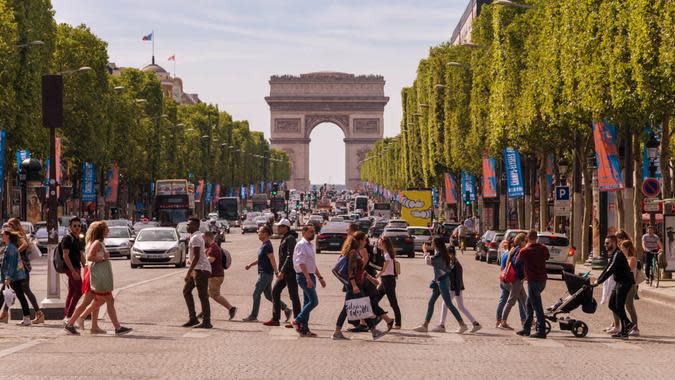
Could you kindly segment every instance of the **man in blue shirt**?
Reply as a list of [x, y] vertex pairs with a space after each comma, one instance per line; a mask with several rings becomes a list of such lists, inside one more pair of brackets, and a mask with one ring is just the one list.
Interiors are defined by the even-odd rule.
[[[271, 287], [274, 276], [278, 274], [277, 267], [274, 255], [273, 248], [270, 238], [271, 233], [269, 227], [265, 225], [258, 228], [258, 235], [259, 239], [262, 243], [257, 255], [257, 259], [246, 266], [245, 269], [248, 270], [252, 267], [257, 265], [258, 269], [258, 279], [255, 286], [253, 294], [253, 303], [251, 313], [247, 317], [242, 320], [245, 322], [257, 322], [257, 318], [260, 305], [261, 295], [264, 294], [265, 298], [271, 302], [273, 301]], [[287, 310], [286, 304], [281, 301], [281, 310]]]

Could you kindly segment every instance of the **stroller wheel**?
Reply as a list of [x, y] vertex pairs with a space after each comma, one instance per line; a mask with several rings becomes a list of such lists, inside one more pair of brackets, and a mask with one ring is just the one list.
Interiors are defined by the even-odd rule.
[[588, 332], [588, 327], [585, 323], [581, 321], [577, 321], [573, 327], [572, 332], [575, 337], [581, 338], [586, 336]]
[[547, 336], [551, 331], [551, 323], [547, 320], [545, 320], [546, 334]]

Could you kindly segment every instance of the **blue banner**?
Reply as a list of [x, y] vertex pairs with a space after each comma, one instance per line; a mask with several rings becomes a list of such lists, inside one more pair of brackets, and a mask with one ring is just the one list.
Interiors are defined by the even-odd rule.
[[[21, 150], [16, 152], [17, 168], [17, 175], [20, 175], [20, 172], [21, 164], [25, 159], [30, 158], [30, 152], [26, 150]], [[4, 137], [3, 140], [4, 142]]]
[[0, 133], [0, 197], [2, 197], [4, 192], [4, 186], [5, 166], [5, 152], [6, 134], [5, 130], [1, 130]]
[[249, 197], [252, 198], [255, 193], [255, 186], [254, 184], [250, 184], [249, 189]]
[[95, 185], [96, 179], [96, 174], [95, 165], [92, 163], [83, 162], [82, 167], [82, 202], [96, 202], [96, 189]]
[[207, 183], [206, 185], [205, 196], [205, 203], [207, 203], [211, 202], [213, 193], [213, 186], [211, 183]]
[[246, 199], [246, 188], [245, 186], [241, 186], [240, 191], [240, 197], [242, 200]]
[[507, 147], [504, 151], [504, 160], [506, 164], [507, 194], [508, 198], [519, 198], [524, 196], [524, 185], [522, 177], [521, 157], [519, 153], [515, 148]]
[[436, 189], [437, 188], [432, 188], [432, 200], [433, 206], [434, 208], [438, 207], [438, 193]]
[[475, 201], [475, 193], [474, 180], [474, 176], [470, 174], [463, 170], [461, 174], [462, 178], [462, 199], [466, 202], [466, 192], [469, 192], [469, 196], [471, 201]]

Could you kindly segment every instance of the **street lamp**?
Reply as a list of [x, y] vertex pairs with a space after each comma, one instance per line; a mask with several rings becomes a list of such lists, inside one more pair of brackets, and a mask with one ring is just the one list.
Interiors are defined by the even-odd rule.
[[40, 46], [45, 44], [43, 41], [39, 40], [36, 40], [26, 43], [15, 45], [15, 48], [19, 49], [22, 48], [26, 48], [32, 46]]
[[561, 157], [557, 164], [559, 169], [560, 179], [561, 184], [565, 183], [567, 173], [569, 168], [569, 162], [563, 157]]
[[493, 1], [493, 4], [508, 7], [518, 8], [525, 9], [531, 9], [534, 7], [533, 6], [525, 4], [517, 3], [512, 2], [514, 1], [506, 0], [497, 0]]
[[468, 68], [469, 66], [469, 65], [454, 61], [451, 61], [445, 64], [448, 66], [453, 67], [464, 68]]
[[649, 174], [652, 178], [656, 176], [656, 163], [658, 156], [659, 143], [656, 139], [653, 133], [650, 133], [650, 137], [646, 144], [647, 155], [649, 160]]
[[445, 85], [441, 84], [437, 84], [433, 87], [436, 89], [444, 89], [445, 87]]
[[87, 66], [84, 66], [77, 69], [67, 70], [59, 72], [58, 72], [54, 75], [66, 75], [75, 73], [80, 72], [84, 72], [93, 70], [92, 68]]

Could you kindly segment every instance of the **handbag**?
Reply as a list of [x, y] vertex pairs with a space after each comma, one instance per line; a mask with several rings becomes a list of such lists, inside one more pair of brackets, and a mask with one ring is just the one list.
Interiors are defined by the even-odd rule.
[[637, 286], [645, 281], [646, 281], [646, 276], [645, 272], [641, 269], [637, 269], [635, 275], [635, 282]]
[[90, 284], [91, 288], [94, 292], [101, 293], [109, 292], [113, 290], [113, 279], [112, 268], [111, 264], [109, 260], [99, 262], [91, 263], [90, 268]]
[[372, 310], [371, 302], [369, 297], [359, 297], [361, 298], [350, 299], [345, 301], [345, 306], [347, 313], [347, 319], [350, 321], [354, 321], [368, 319], [373, 318], [374, 314]]
[[505, 267], [500, 273], [499, 277], [501, 282], [507, 283], [511, 283], [515, 282], [516, 278], [516, 271], [511, 264], [512, 257], [510, 256], [509, 256]]
[[400, 275], [401, 273], [401, 268], [400, 263], [396, 260], [394, 260], [394, 272], [396, 276]]
[[30, 245], [29, 260], [35, 260], [37, 259], [41, 256], [41, 252], [35, 243], [31, 243]]
[[3, 292], [3, 294], [4, 300], [2, 309], [4, 310], [5, 307], [9, 308], [14, 304], [16, 297], [15, 293], [11, 287], [6, 287]]

